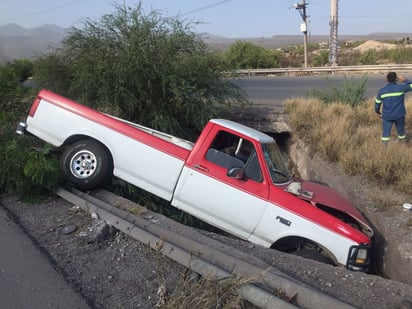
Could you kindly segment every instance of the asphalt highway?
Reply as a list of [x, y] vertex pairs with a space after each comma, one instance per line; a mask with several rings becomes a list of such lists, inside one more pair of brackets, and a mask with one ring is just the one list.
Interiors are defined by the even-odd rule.
[[15, 309], [42, 309], [46, 308], [61, 309], [67, 308], [76, 309], [90, 308], [84, 299], [78, 294], [74, 290], [63, 278], [62, 274], [58, 273], [40, 250], [33, 243], [27, 234], [12, 219], [0, 202], [0, 308]]
[[378, 89], [386, 84], [386, 79], [385, 74], [373, 74], [365, 76], [357, 74], [352, 76], [340, 75], [331, 76], [327, 75], [317, 76], [302, 76], [298, 77], [286, 76], [264, 76], [242, 77], [238, 79], [232, 80], [232, 82], [244, 89], [248, 96], [250, 101], [255, 104], [269, 105], [273, 105], [277, 107], [281, 107], [285, 99], [296, 97], [307, 97], [310, 92], [315, 89], [326, 89], [329, 87], [336, 87], [340, 88], [346, 83], [359, 83], [366, 79], [365, 98], [375, 97]]

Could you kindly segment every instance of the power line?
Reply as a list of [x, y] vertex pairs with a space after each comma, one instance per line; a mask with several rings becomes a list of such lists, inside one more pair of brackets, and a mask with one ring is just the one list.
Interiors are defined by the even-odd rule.
[[21, 19], [38, 15], [52, 11], [58, 9], [69, 6], [76, 3], [81, 2], [81, 0], [75, 0], [77, 1], [72, 1], [58, 6], [43, 10], [25, 15], [15, 17], [2, 20], [0, 20], [1, 23], [13, 21]]
[[229, 2], [233, 1], [231, 0], [224, 0], [222, 1], [216, 2], [212, 4], [196, 9], [182, 13], [181, 16], [187, 15], [204, 10]]
[[[347, 19], [354, 18], [391, 18], [408, 17], [412, 17], [412, 15], [408, 14], [404, 14], [406, 15], [339, 15], [339, 18], [349, 18]], [[327, 15], [311, 15], [311, 17], [318, 18], [328, 18], [331, 16]]]

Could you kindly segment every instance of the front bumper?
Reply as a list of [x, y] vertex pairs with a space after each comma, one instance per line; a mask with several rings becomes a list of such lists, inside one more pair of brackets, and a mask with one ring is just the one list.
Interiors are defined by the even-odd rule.
[[23, 135], [27, 133], [27, 124], [24, 122], [19, 122], [16, 129], [16, 133], [20, 135]]
[[346, 267], [348, 269], [356, 271], [368, 272], [370, 268], [370, 251], [371, 245], [369, 244], [362, 244], [358, 245], [355, 245], [350, 247], [347, 260]]

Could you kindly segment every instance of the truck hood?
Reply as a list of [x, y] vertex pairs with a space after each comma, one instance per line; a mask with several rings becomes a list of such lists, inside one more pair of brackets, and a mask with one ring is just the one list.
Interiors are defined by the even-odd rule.
[[369, 225], [365, 218], [355, 206], [350, 202], [333, 189], [325, 185], [313, 182], [301, 180], [295, 180], [287, 186], [285, 190], [293, 194], [302, 199], [309, 201], [315, 205], [320, 204], [340, 211], [345, 213], [350, 216], [358, 222], [364, 229], [368, 230], [368, 234], [373, 235], [373, 230]]

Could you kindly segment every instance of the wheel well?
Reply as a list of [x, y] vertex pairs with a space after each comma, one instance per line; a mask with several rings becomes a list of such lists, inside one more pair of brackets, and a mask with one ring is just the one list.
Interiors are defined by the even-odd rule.
[[299, 236], [287, 236], [278, 240], [272, 244], [270, 248], [280, 251], [290, 253], [296, 252], [305, 248], [311, 247], [315, 249], [320, 253], [331, 260], [332, 260], [335, 265], [339, 264], [334, 254], [329, 250], [323, 246], [316, 242], [306, 238]]
[[[111, 161], [112, 166], [113, 164], [113, 157], [109, 149], [105, 144], [98, 140], [94, 138], [87, 135], [83, 135], [79, 134], [77, 135], [73, 135], [67, 138], [64, 142], [62, 146], [65, 146], [70, 145], [78, 141], [83, 140], [89, 139], [101, 144], [105, 149]], [[113, 169], [113, 166], [112, 167]]]
[[74, 143], [78, 141], [87, 139], [91, 139], [95, 140], [96, 139], [89, 137], [91, 136], [83, 135], [73, 135], [69, 137], [64, 141], [63, 146], [66, 146]]

